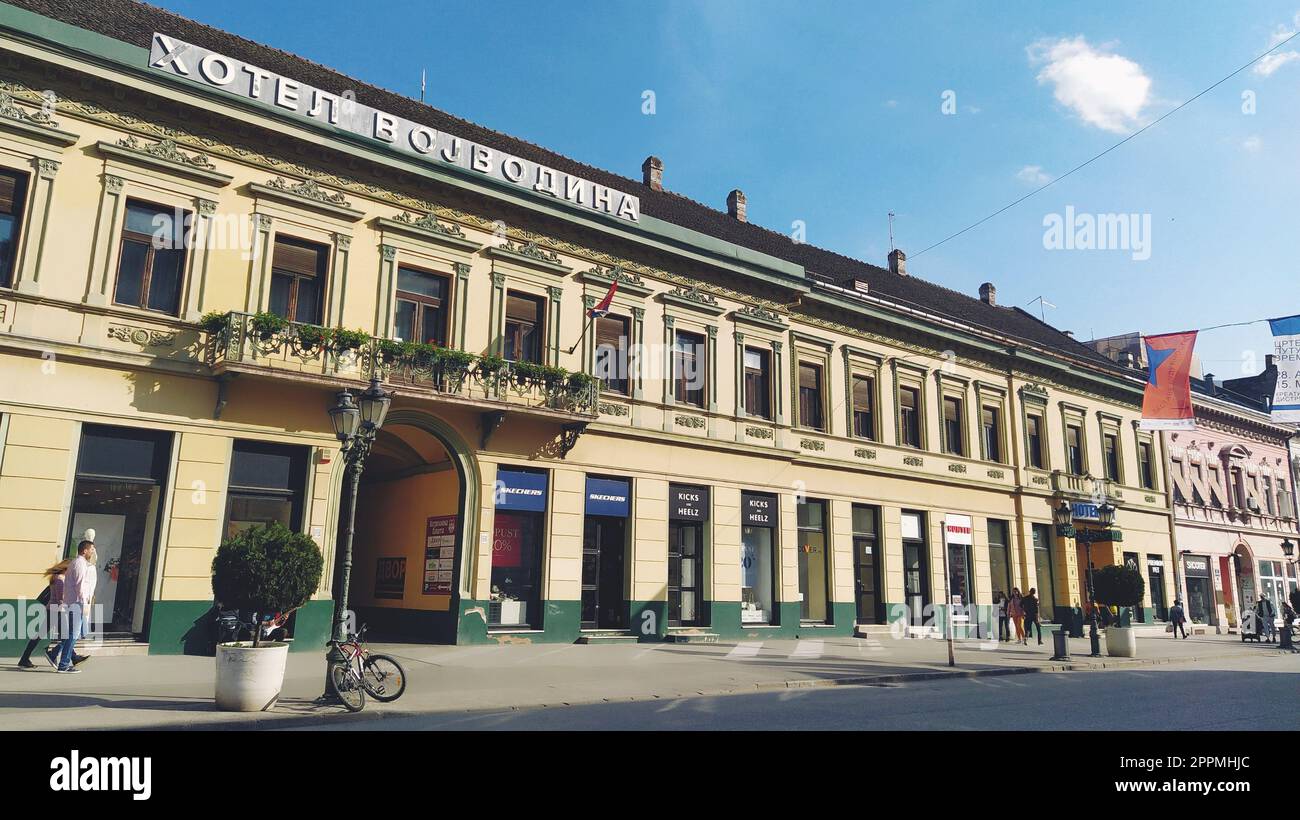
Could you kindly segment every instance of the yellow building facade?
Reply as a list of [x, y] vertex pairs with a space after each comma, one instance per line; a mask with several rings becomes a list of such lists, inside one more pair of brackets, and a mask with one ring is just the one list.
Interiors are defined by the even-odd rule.
[[[148, 643], [151, 652], [203, 651], [211, 643], [211, 558], [225, 535], [277, 519], [313, 537], [328, 559], [319, 595], [295, 617], [295, 647], [319, 648], [329, 622], [343, 493], [344, 464], [326, 412], [339, 392], [379, 378], [396, 396], [361, 478], [350, 602], [376, 634], [435, 642], [669, 640], [843, 634], [902, 622], [923, 633], [949, 614], [980, 620], [1009, 588], [1038, 588], [1046, 620], [1076, 620], [1085, 587], [1080, 546], [1056, 533], [1052, 513], [1066, 501], [1082, 528], [1103, 501], [1118, 506], [1115, 539], [1091, 544], [1093, 564], [1120, 563], [1123, 551], [1172, 566], [1170, 507], [1161, 440], [1137, 429], [1142, 381], [1017, 309], [998, 306], [992, 286], [969, 298], [909, 277], [900, 252], [887, 270], [847, 259], [748, 224], [742, 193], [717, 212], [662, 190], [662, 164], [650, 157], [639, 182], [595, 170], [286, 55], [141, 5], [113, 1], [76, 19], [32, 1], [0, 5], [0, 193], [5, 260], [0, 285], [0, 601], [12, 604], [39, 594], [43, 572], [94, 527], [103, 565], [106, 630]], [[1172, 578], [1138, 613], [1148, 620], [1174, 595]], [[589, 314], [615, 286], [606, 316]]]

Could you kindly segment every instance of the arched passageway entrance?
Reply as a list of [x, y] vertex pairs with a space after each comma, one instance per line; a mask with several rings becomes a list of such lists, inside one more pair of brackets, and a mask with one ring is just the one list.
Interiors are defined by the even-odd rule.
[[455, 643], [460, 600], [465, 597], [472, 568], [466, 565], [476, 526], [478, 468], [466, 444], [451, 426], [427, 412], [395, 408], [379, 433], [363, 471], [358, 500], [349, 601], [360, 622], [369, 625], [372, 638], [430, 643]]

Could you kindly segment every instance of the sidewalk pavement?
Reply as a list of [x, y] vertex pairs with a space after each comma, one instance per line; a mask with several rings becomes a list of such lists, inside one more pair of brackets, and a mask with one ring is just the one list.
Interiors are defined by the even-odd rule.
[[613, 701], [647, 700], [833, 685], [889, 685], [945, 677], [1101, 670], [1153, 664], [1243, 660], [1284, 654], [1273, 645], [1243, 644], [1236, 636], [1138, 637], [1138, 659], [1088, 658], [1088, 639], [1071, 639], [1071, 662], [1051, 662], [1051, 640], [1042, 645], [959, 643], [955, 644], [956, 669], [948, 668], [946, 642], [934, 639], [894, 639], [886, 635], [878, 638], [837, 638], [706, 644], [676, 644], [435, 646], [412, 644], [373, 644], [372, 650], [398, 656], [409, 674], [407, 692], [391, 705], [368, 701], [365, 711], [352, 716], [339, 706], [313, 703], [324, 689], [324, 653], [291, 653], [281, 700], [274, 710], [260, 713], [217, 712], [213, 703], [214, 659], [188, 656], [128, 656], [91, 658], [78, 675], [58, 675], [41, 659], [36, 670], [21, 670], [13, 659], [0, 660], [0, 730], [104, 729], [283, 728], [344, 720], [369, 720], [423, 713], [515, 709]]

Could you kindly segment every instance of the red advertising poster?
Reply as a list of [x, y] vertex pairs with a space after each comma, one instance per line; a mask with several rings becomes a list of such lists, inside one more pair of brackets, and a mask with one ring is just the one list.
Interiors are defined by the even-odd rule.
[[522, 558], [523, 523], [520, 517], [509, 513], [498, 511], [495, 516], [493, 530], [493, 548], [492, 567], [516, 568], [521, 566]]
[[427, 519], [424, 570], [422, 593], [428, 595], [451, 594], [453, 589], [454, 562], [456, 543], [456, 516], [432, 516]]

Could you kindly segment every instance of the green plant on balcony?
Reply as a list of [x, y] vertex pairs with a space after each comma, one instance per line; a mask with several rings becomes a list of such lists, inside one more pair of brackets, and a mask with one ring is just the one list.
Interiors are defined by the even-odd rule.
[[270, 340], [275, 335], [285, 330], [288, 326], [288, 320], [274, 313], [263, 311], [253, 315], [250, 321], [252, 329], [264, 341]]
[[455, 349], [436, 347], [439, 364], [446, 368], [462, 370], [467, 370], [475, 361], [477, 357], [473, 354]]
[[506, 371], [509, 364], [504, 358], [493, 354], [489, 354], [479, 357], [475, 365], [475, 372], [480, 381], [494, 386], [502, 374]]
[[331, 337], [331, 330], [317, 325], [303, 324], [296, 327], [297, 339], [300, 348], [305, 351], [310, 351], [327, 345]]
[[225, 330], [229, 325], [230, 321], [228, 313], [214, 310], [206, 313], [199, 320], [199, 327], [205, 332], [210, 335], [215, 335]]
[[393, 365], [403, 358], [406, 353], [406, 349], [407, 343], [398, 340], [386, 339], [378, 340], [377, 349], [382, 363], [386, 365]]
[[517, 387], [540, 387], [545, 390], [554, 390], [565, 382], [568, 372], [562, 368], [529, 362], [514, 362], [512, 366], [512, 378]]
[[371, 337], [362, 330], [349, 330], [342, 328], [332, 329], [331, 336], [332, 347], [336, 352], [341, 353], [349, 350], [356, 351], [360, 350]]

